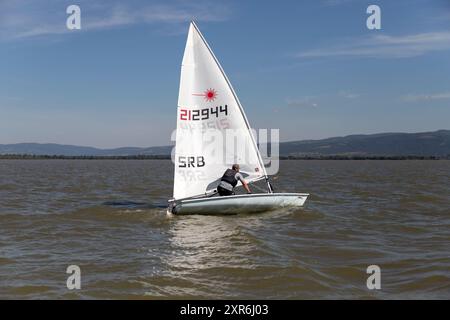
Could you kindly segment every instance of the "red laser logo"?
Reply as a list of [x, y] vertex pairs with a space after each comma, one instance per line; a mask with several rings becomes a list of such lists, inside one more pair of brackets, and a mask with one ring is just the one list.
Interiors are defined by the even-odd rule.
[[214, 89], [210, 88], [206, 90], [205, 91], [204, 93], [196, 94], [192, 94], [195, 96], [203, 96], [207, 102], [211, 102], [215, 100], [217, 97], [217, 91]]

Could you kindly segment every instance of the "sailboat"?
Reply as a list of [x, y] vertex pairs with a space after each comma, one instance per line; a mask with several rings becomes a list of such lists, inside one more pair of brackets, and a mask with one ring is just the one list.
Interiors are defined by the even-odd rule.
[[[288, 207], [302, 207], [309, 194], [301, 193], [274, 193], [255, 139], [243, 108], [231, 84], [216, 57], [195, 23], [191, 21], [182, 62], [177, 113], [176, 143], [173, 158], [175, 164], [173, 198], [168, 201], [168, 214], [229, 214], [261, 212]], [[238, 163], [248, 185], [265, 179], [268, 191], [264, 193], [219, 196], [216, 189], [225, 170], [231, 167], [232, 163]], [[227, 146], [220, 138], [225, 136], [230, 132], [237, 132], [241, 152]]]

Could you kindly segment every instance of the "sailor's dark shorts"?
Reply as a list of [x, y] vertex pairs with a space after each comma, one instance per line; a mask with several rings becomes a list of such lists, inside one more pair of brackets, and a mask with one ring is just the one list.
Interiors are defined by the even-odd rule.
[[228, 196], [233, 195], [233, 192], [226, 189], [220, 186], [219, 187], [218, 185], [217, 190], [220, 196]]

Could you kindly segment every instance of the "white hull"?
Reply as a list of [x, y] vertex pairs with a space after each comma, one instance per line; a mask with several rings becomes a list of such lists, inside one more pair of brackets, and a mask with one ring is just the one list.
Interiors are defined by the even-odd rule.
[[268, 211], [283, 208], [289, 208], [302, 207], [306, 200], [309, 194], [293, 193], [268, 193], [266, 194], [251, 194], [204, 198], [179, 200], [169, 204], [169, 212], [182, 215], [189, 214], [227, 214], [252, 213]]

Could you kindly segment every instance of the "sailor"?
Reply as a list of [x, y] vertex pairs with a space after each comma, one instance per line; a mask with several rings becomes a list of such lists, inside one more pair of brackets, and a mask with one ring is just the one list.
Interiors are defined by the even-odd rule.
[[217, 190], [220, 196], [227, 196], [235, 194], [233, 190], [237, 184], [239, 180], [250, 195], [251, 192], [247, 183], [244, 179], [243, 175], [239, 171], [240, 168], [238, 164], [234, 164], [231, 169], [227, 169], [222, 177], [220, 182], [217, 188]]

